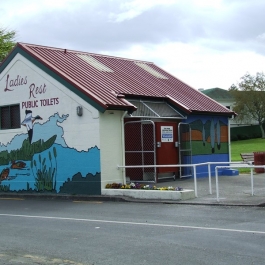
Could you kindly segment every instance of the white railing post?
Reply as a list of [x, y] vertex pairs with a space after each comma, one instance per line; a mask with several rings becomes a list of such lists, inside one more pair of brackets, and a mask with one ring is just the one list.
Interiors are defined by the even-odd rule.
[[198, 197], [197, 188], [197, 180], [196, 171], [196, 167], [197, 166], [193, 165], [194, 180], [195, 197], [197, 198]]
[[219, 201], [219, 190], [218, 175], [218, 167], [215, 167], [215, 171], [216, 185], [216, 197], [218, 203]]
[[211, 165], [212, 164], [208, 163], [208, 170], [209, 184], [209, 194], [212, 194], [212, 190], [211, 177]]
[[251, 193], [253, 197], [254, 195], [254, 186], [253, 173], [253, 168], [251, 168]]

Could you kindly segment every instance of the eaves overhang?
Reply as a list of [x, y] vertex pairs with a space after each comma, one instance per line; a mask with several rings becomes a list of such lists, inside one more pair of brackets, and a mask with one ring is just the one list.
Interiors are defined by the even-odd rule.
[[137, 108], [133, 106], [127, 106], [117, 105], [111, 104], [107, 104], [107, 106], [106, 110], [115, 110], [128, 111], [126, 112], [131, 113], [135, 111], [136, 111]]
[[106, 109], [111, 110], [124, 110], [129, 112], [130, 113], [131, 113], [137, 110], [137, 107], [130, 102], [126, 99], [124, 94], [120, 93], [116, 93], [115, 91], [111, 91], [111, 94], [120, 101], [121, 104], [107, 104], [108, 108]]

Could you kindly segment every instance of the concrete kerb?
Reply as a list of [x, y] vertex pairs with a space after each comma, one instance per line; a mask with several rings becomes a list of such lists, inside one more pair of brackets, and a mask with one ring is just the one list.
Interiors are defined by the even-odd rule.
[[145, 198], [139, 199], [131, 197], [123, 196], [84, 196], [71, 196], [53, 195], [55, 196], [47, 195], [41, 195], [41, 196], [29, 194], [20, 195], [12, 194], [0, 194], [0, 200], [17, 200], [22, 199], [41, 200], [45, 199], [46, 200], [58, 200], [65, 201], [88, 202], [110, 202], [143, 203], [166, 204], [171, 204], [186, 205], [197, 206], [201, 205], [206, 206], [212, 206], [235, 207], [233, 206], [240, 207], [265, 207], [265, 202], [253, 203], [254, 204], [245, 203], [239, 202], [241, 203], [235, 202], [233, 203], [224, 201], [222, 202], [217, 202], [215, 201], [211, 202], [193, 201], [192, 199], [188, 200], [177, 200], [155, 199], [149, 199]]
[[65, 201], [63, 200], [72, 201], [122, 201], [127, 201], [125, 197], [119, 196], [112, 196], [92, 195], [68, 195], [43, 193], [39, 194], [23, 193], [18, 193], [7, 192], [3, 193], [0, 193], [0, 199], [5, 200], [14, 200], [25, 199], [44, 200], [42, 199], [49, 200], [60, 200]]
[[170, 201], [174, 202], [182, 200], [187, 200], [195, 198], [194, 190], [170, 191], [148, 190], [112, 189], [103, 189], [102, 195], [66, 195], [56, 194], [42, 193], [38, 194], [34, 193], [16, 193], [10, 192], [0, 193], [0, 198], [8, 200], [9, 199], [33, 199], [38, 200], [42, 199], [51, 200], [62, 200], [85, 201], [127, 201], [125, 202], [134, 201], [152, 202]]
[[265, 200], [262, 202], [251, 203], [223, 201], [219, 202], [214, 201], [198, 201], [191, 199], [183, 200], [177, 199], [179, 200], [165, 199], [137, 198], [131, 197], [124, 195], [120, 196], [116, 195], [110, 196], [112, 195], [99, 195], [95, 196], [83, 195], [59, 195], [43, 194], [39, 195], [35, 194], [24, 194], [4, 193], [0, 193], [0, 200], [17, 200], [22, 199], [44, 200], [42, 199], [49, 200], [74, 201], [84, 202], [88, 201], [95, 202], [120, 202], [149, 203], [172, 204], [186, 205], [190, 205], [197, 206], [195, 205], [214, 206], [228, 206], [261, 207], [265, 207]]

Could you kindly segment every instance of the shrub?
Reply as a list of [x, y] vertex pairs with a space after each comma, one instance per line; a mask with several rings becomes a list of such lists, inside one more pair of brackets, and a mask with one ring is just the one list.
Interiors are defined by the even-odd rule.
[[244, 134], [238, 134], [237, 136], [239, 141], [240, 140], [246, 140], [251, 138], [247, 135], [245, 134]]
[[236, 135], [231, 135], [230, 140], [233, 141], [238, 141], [238, 136]]

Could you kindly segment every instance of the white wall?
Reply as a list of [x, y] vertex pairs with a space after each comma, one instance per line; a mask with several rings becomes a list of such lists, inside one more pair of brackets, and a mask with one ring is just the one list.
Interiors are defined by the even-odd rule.
[[107, 111], [100, 115], [100, 141], [102, 148], [100, 153], [101, 157], [101, 188], [105, 188], [105, 184], [114, 182], [119, 183], [123, 183], [123, 178], [123, 169], [117, 170], [117, 165], [123, 165], [122, 156], [123, 152], [122, 141], [122, 119], [123, 111]]
[[[105, 188], [106, 183], [123, 182], [123, 170], [117, 170], [117, 165], [123, 165], [123, 160], [122, 121], [123, 111], [108, 111], [101, 113], [74, 93], [19, 54], [18, 53], [0, 75], [0, 106], [15, 104], [20, 104], [21, 118], [21, 123], [25, 117], [25, 109], [31, 109], [33, 116], [39, 115], [43, 119], [35, 121], [41, 124], [46, 122], [57, 112], [60, 116], [65, 115], [70, 115], [61, 123], [57, 122], [57, 124], [64, 132], [63, 137], [68, 147], [74, 148], [78, 151], [87, 151], [89, 148], [97, 146], [100, 150], [100, 158], [101, 188]], [[13, 137], [19, 134], [27, 134], [26, 128], [22, 125], [21, 128], [10, 130], [0, 130], [0, 147], [5, 145], [12, 140]], [[77, 116], [76, 109], [79, 105], [83, 107], [83, 116]], [[41, 132], [41, 139], [45, 140], [45, 132]], [[9, 89], [6, 92], [5, 88]], [[30, 108], [28, 104], [31, 104]]]
[[[70, 115], [64, 122], [58, 124], [64, 130], [63, 138], [69, 147], [77, 149], [78, 151], [87, 150], [92, 147], [96, 146], [100, 149], [99, 132], [99, 114], [97, 110], [74, 93], [56, 80], [37, 67], [32, 63], [18, 53], [0, 75], [0, 106], [15, 104], [20, 104], [21, 123], [25, 117], [25, 110], [28, 109], [32, 110], [32, 116], [38, 115], [44, 118], [36, 121], [40, 123], [45, 123], [50, 117], [56, 113], [60, 115]], [[12, 130], [0, 130], [0, 145], [5, 145], [9, 143], [15, 135], [27, 132], [25, 127], [21, 125], [21, 128]], [[83, 106], [83, 116], [79, 117], [76, 113], [77, 106]], [[42, 139], [46, 140], [43, 134]]]

